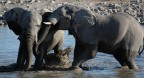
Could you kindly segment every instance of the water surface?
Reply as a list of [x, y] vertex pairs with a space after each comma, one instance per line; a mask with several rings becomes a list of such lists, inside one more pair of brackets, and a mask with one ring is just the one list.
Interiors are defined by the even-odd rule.
[[[142, 68], [144, 67], [144, 53], [142, 53], [141, 57], [136, 59], [136, 63], [141, 69], [142, 70], [135, 70], [137, 71], [126, 69], [120, 69], [120, 64], [114, 59], [112, 55], [110, 55], [102, 53], [98, 53], [95, 59], [90, 60], [83, 64], [85, 66], [93, 67], [92, 69], [88, 71], [84, 70], [81, 74], [77, 74], [71, 71], [26, 71], [28, 72], [22, 71], [8, 72], [0, 73], [0, 78], [144, 78], [144, 71]], [[17, 55], [19, 44], [19, 40], [18, 42], [17, 37], [10, 29], [9, 31], [8, 27], [0, 26], [0, 65], [6, 65], [11, 64], [16, 62]], [[65, 48], [70, 45], [74, 48], [74, 46], [75, 42], [73, 37], [68, 35], [68, 33], [66, 30], [65, 35], [65, 39], [64, 48]], [[73, 52], [71, 52], [70, 54], [70, 58], [72, 61], [73, 56]]]

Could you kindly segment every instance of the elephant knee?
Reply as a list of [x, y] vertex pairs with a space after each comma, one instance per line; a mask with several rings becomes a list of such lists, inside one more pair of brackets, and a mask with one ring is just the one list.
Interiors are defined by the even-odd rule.
[[95, 50], [91, 51], [87, 51], [85, 54], [85, 57], [87, 57], [87, 60], [95, 58], [96, 56], [97, 51]]

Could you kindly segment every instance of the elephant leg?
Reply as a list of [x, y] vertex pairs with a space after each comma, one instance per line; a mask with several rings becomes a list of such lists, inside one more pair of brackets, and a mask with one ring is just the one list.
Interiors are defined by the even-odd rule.
[[120, 63], [122, 67], [125, 66], [126, 66], [125, 61], [124, 54], [122, 50], [118, 50], [114, 55], [113, 53], [114, 58]]
[[17, 62], [16, 67], [17, 69], [21, 69], [24, 68], [24, 64], [26, 55], [24, 51], [24, 48], [20, 42], [20, 45], [18, 53]]
[[[130, 69], [138, 69], [137, 65], [135, 64], [135, 60], [137, 53], [138, 49], [134, 48], [136, 49], [133, 48], [133, 49], [130, 47], [125, 48], [127, 49], [121, 49], [121, 53], [123, 53], [123, 57], [121, 58], [123, 58], [125, 63], [128, 67]], [[131, 51], [134, 50], [136, 51]]]
[[130, 70], [131, 69], [138, 69], [137, 65], [135, 64], [135, 60], [130, 58], [127, 58], [126, 61], [126, 63]]
[[54, 52], [57, 54], [59, 54], [60, 51], [62, 51], [64, 40], [64, 38], [62, 38], [57, 44], [54, 48]]
[[30, 53], [26, 52], [25, 64], [23, 65], [25, 65], [24, 68], [25, 69], [27, 70], [31, 67], [32, 63], [32, 56], [31, 58], [32, 54], [33, 53]]
[[34, 67], [35, 69], [39, 69], [42, 65], [43, 64], [43, 60], [44, 54], [42, 53], [40, 53], [40, 56], [39, 54], [35, 61]]
[[35, 52], [36, 45], [36, 43], [33, 47], [33, 53], [35, 58], [37, 58], [39, 54], [36, 50]]
[[[132, 52], [131, 50], [131, 54], [128, 50], [126, 53], [127, 53], [125, 61], [126, 65], [130, 68], [128, 69], [138, 69], [137, 65], [135, 64], [135, 60], [136, 54], [135, 53], [137, 52]], [[129, 56], [128, 54], [129, 52]], [[134, 54], [133, 55], [133, 53], [134, 53]]]
[[74, 60], [72, 64], [72, 67], [80, 67], [82, 63], [86, 61], [95, 57], [97, 52], [97, 49], [90, 49], [92, 48], [88, 45], [84, 45], [86, 46], [76, 43], [74, 53]]
[[35, 69], [38, 69], [42, 66], [43, 62], [44, 55], [46, 55], [47, 51], [47, 46], [46, 46], [43, 44], [41, 44], [38, 49], [39, 53], [39, 54], [36, 58], [34, 66]]

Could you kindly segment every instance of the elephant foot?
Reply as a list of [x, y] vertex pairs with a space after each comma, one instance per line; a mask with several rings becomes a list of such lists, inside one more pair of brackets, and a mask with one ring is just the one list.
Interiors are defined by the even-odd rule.
[[34, 70], [40, 70], [41, 66], [35, 65], [33, 67]]
[[122, 66], [121, 69], [129, 69], [128, 66]]
[[83, 70], [79, 67], [75, 66], [77, 67], [70, 67], [69, 70], [73, 71], [75, 73], [82, 73]]
[[24, 70], [24, 66], [16, 64], [14, 64], [14, 69], [18, 71], [20, 71]]

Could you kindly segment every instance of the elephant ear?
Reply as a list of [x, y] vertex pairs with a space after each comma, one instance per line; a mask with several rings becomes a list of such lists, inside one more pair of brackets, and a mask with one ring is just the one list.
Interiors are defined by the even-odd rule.
[[95, 29], [95, 20], [93, 15], [91, 14], [77, 14], [73, 20], [72, 23], [72, 27], [75, 32], [76, 36], [80, 38], [78, 39], [81, 40], [83, 42], [90, 44], [96, 44], [97, 42], [96, 43]]
[[85, 14], [77, 13], [75, 17], [71, 20], [74, 20], [72, 22], [72, 26], [76, 33], [78, 31], [76, 30], [80, 28], [83, 27], [81, 28], [89, 27], [93, 27], [95, 25], [94, 16], [93, 16], [89, 14]]
[[77, 24], [87, 26], [89, 27], [94, 26], [95, 23], [93, 15], [88, 14], [76, 13], [76, 16], [73, 18], [74, 22], [73, 24]]

